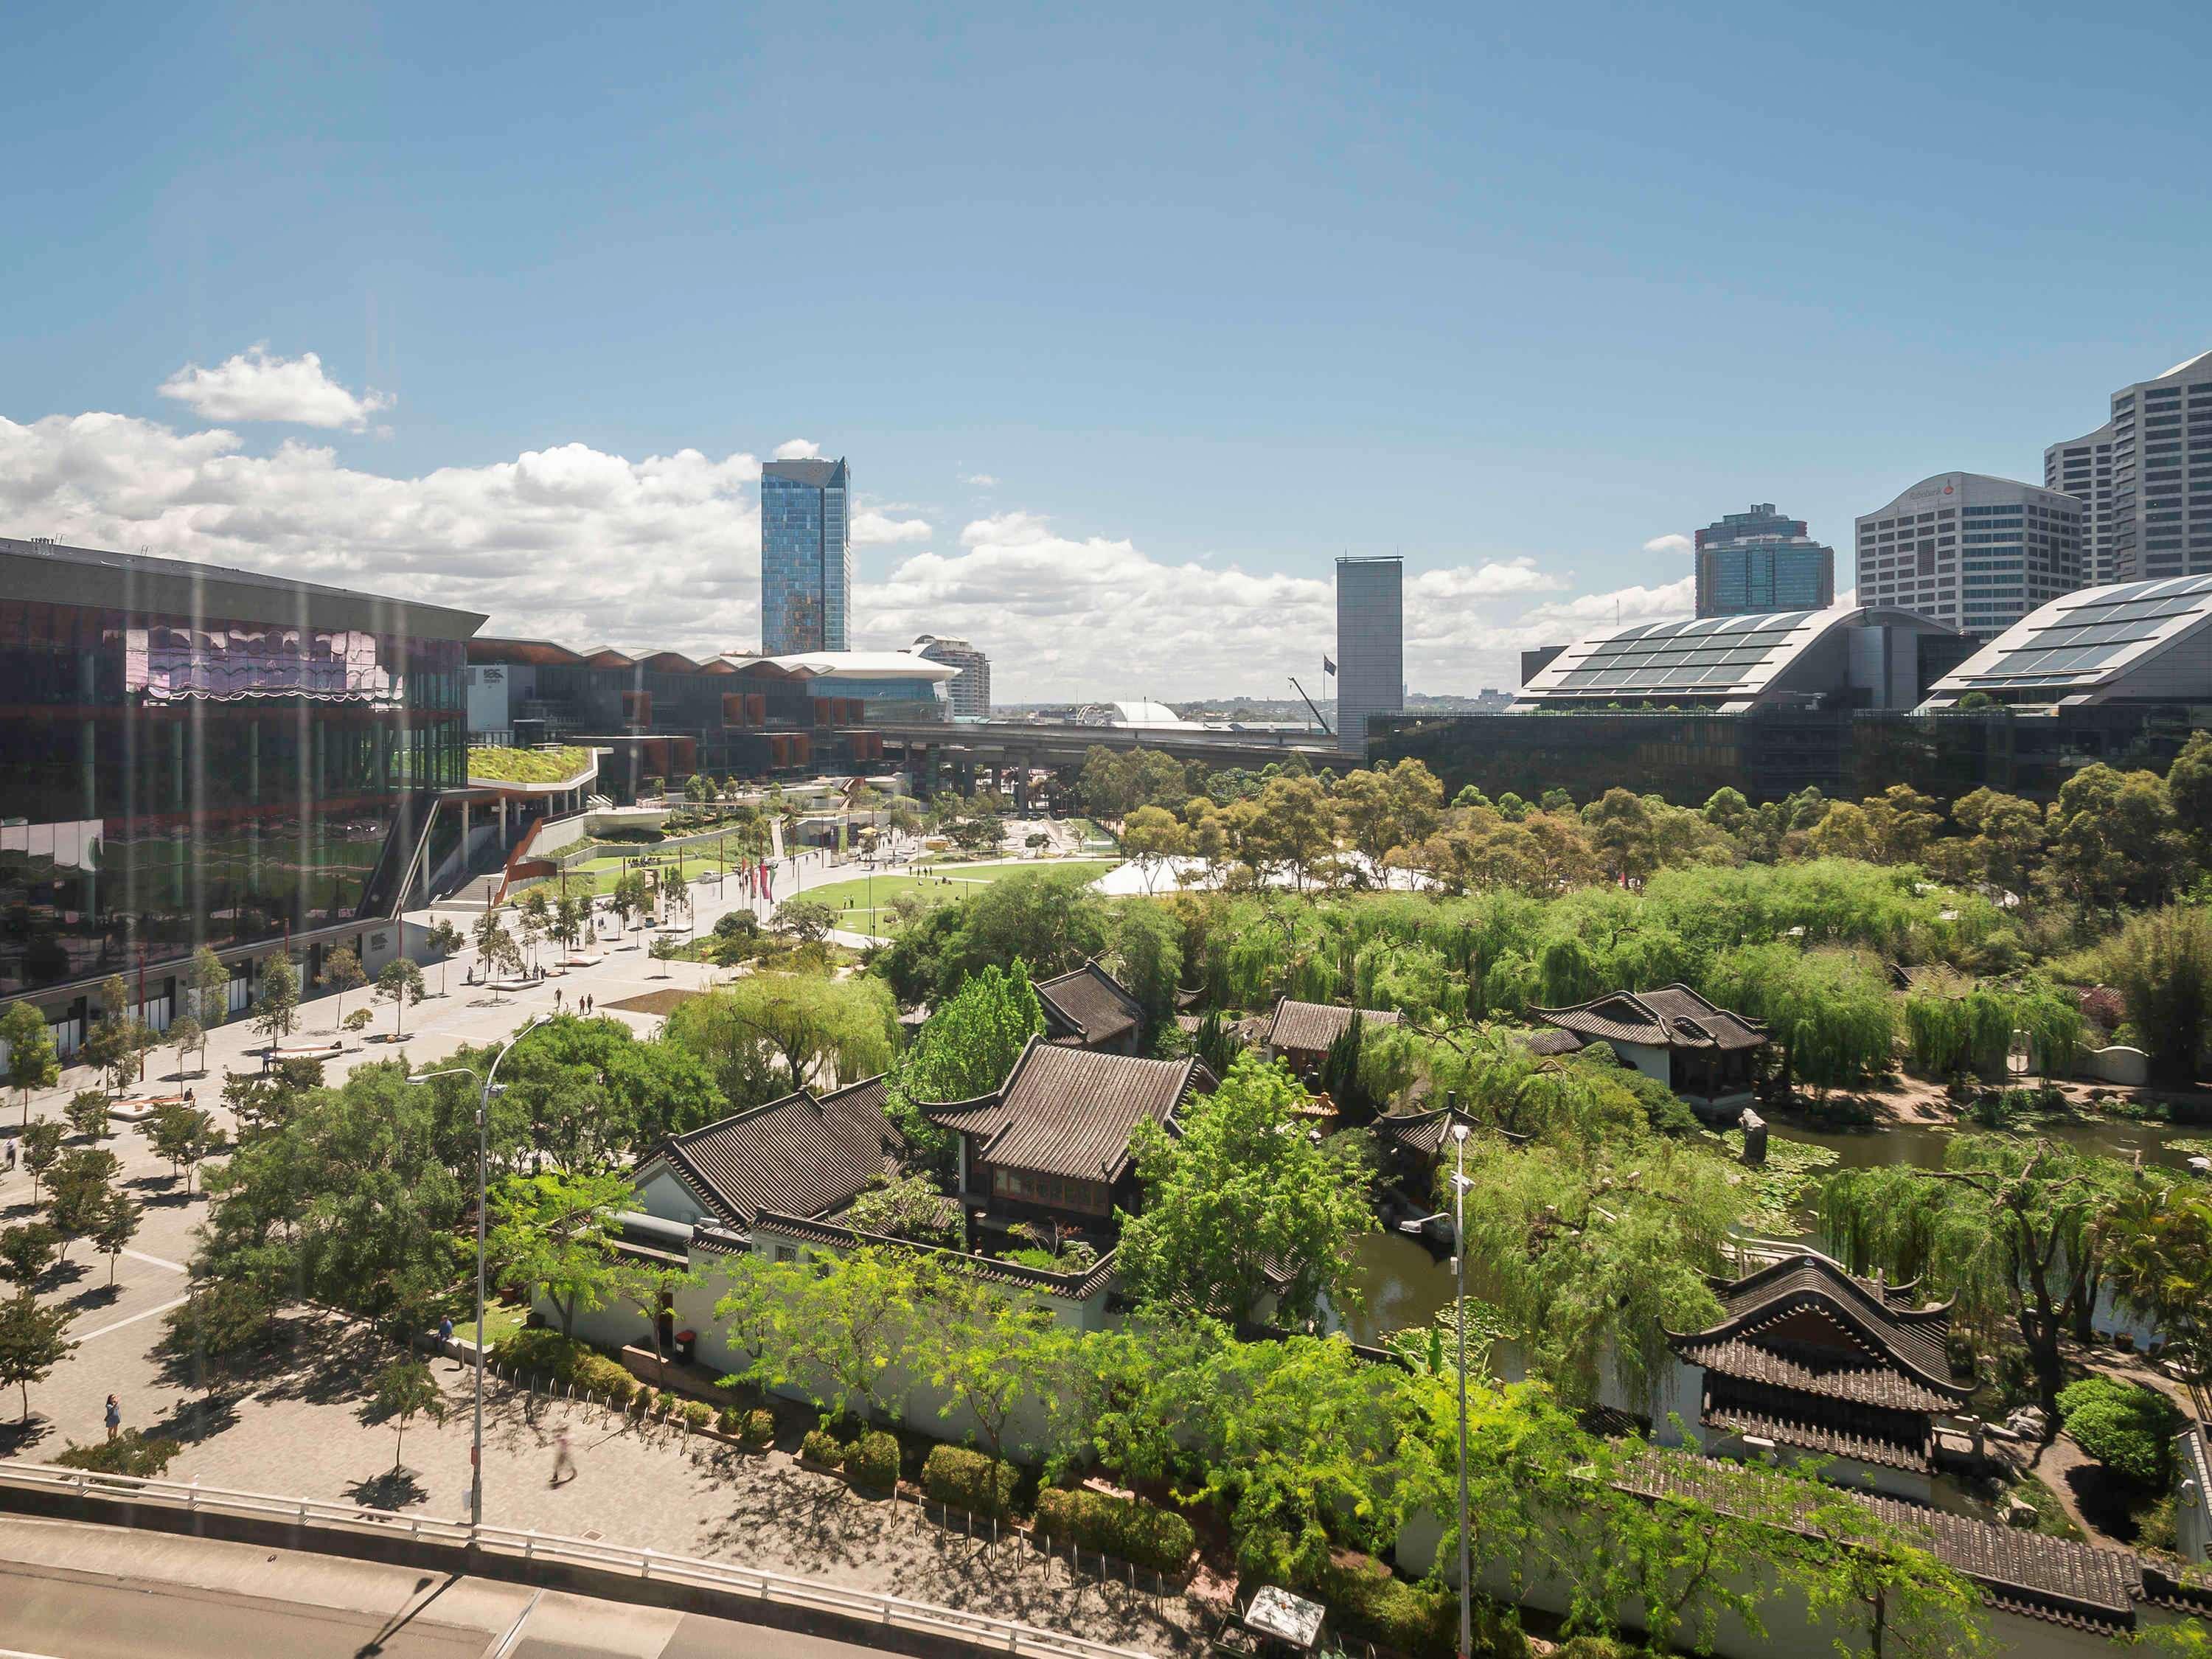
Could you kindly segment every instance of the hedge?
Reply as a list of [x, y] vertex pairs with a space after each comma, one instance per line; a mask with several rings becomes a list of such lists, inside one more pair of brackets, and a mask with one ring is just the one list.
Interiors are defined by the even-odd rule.
[[[1315, 1591], [1337, 1613], [1342, 1629], [1421, 1659], [1453, 1653], [1457, 1632], [1457, 1597], [1439, 1579], [1413, 1585], [1395, 1577], [1382, 1562], [1364, 1554], [1336, 1555], [1317, 1575]], [[1528, 1650], [1518, 1627], [1493, 1604], [1479, 1597], [1474, 1604], [1473, 1636], [1474, 1653], [1502, 1659], [1518, 1659]]]
[[773, 1413], [766, 1408], [756, 1408], [744, 1413], [738, 1424], [739, 1437], [748, 1445], [764, 1447], [773, 1443], [775, 1435], [775, 1423]]
[[1041, 1492], [1036, 1510], [1036, 1527], [1048, 1537], [1067, 1540], [1161, 1572], [1179, 1571], [1187, 1563], [1197, 1546], [1194, 1531], [1184, 1517], [1140, 1499], [1122, 1499], [1089, 1491], [1055, 1489]]
[[684, 1419], [690, 1430], [697, 1431], [706, 1429], [712, 1420], [714, 1413], [713, 1407], [706, 1402], [694, 1400], [685, 1401], [681, 1408]]
[[982, 1516], [1003, 1517], [1012, 1515], [1019, 1473], [1012, 1465], [962, 1448], [941, 1444], [933, 1449], [923, 1464], [922, 1477], [926, 1491], [939, 1502]]
[[184, 1448], [179, 1441], [166, 1437], [144, 1438], [137, 1429], [125, 1431], [117, 1439], [83, 1446], [71, 1442], [66, 1449], [53, 1460], [57, 1465], [71, 1468], [143, 1478], [159, 1478]]
[[887, 1432], [874, 1431], [866, 1433], [846, 1452], [845, 1472], [856, 1484], [873, 1488], [893, 1488], [897, 1484], [900, 1465], [900, 1451], [897, 1441]]
[[817, 1428], [807, 1431], [801, 1443], [801, 1455], [806, 1460], [834, 1468], [842, 1468], [846, 1461], [847, 1447], [827, 1431]]
[[2163, 1487], [2170, 1472], [2172, 1439], [2182, 1425], [2182, 1414], [2164, 1393], [2093, 1376], [2078, 1381], [2060, 1390], [2057, 1401], [2064, 1430], [2087, 1455], [2123, 1478], [2147, 1490]]
[[494, 1340], [488, 1352], [500, 1365], [544, 1383], [575, 1388], [595, 1397], [611, 1396], [617, 1404], [627, 1404], [637, 1392], [637, 1382], [624, 1367], [583, 1343], [566, 1338], [550, 1328], [526, 1328]]

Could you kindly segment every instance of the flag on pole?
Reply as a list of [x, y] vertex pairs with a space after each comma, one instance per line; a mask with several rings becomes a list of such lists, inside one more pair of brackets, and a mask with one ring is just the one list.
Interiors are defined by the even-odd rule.
[[1338, 672], [1337, 665], [1325, 655], [1324, 659], [1324, 674], [1334, 676]]

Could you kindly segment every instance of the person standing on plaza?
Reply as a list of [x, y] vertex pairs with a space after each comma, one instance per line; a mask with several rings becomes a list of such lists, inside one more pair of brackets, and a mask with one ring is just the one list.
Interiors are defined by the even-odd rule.
[[118, 1396], [112, 1393], [106, 1397], [104, 1418], [106, 1440], [112, 1442], [115, 1440], [121, 1426], [121, 1415]]

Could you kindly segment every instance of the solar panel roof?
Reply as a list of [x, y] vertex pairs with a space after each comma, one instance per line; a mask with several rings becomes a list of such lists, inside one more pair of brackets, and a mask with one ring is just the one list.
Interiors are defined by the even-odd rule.
[[1683, 693], [1704, 700], [1755, 691], [1766, 684], [1811, 641], [1847, 613], [1801, 611], [1791, 612], [1693, 618], [1635, 624], [1574, 645], [1531, 681], [1528, 695], [1596, 701], [1628, 697], [1640, 702]]
[[2212, 574], [2120, 584], [2079, 592], [2048, 603], [2020, 621], [1939, 684], [1939, 692], [1992, 688], [2088, 686], [2105, 680], [2124, 665], [2145, 656], [2154, 645], [2212, 616]]

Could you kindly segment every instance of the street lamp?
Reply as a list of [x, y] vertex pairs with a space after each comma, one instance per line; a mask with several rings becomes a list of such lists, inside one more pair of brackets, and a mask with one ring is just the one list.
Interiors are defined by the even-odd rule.
[[[476, 1349], [471, 1510], [472, 1533], [482, 1527], [483, 1411], [486, 1335], [486, 1244], [489, 1104], [498, 1066], [513, 1048], [533, 1030], [552, 1019], [550, 1012], [535, 1015], [501, 1046], [483, 1075], [477, 1115], [479, 1162], [477, 1191], [476, 1256]], [[475, 1077], [474, 1069], [465, 1066], [450, 1066], [407, 1077], [410, 1085], [422, 1085], [441, 1077], [461, 1075]]]
[[1453, 1123], [1450, 1132], [1455, 1146], [1454, 1241], [1455, 1310], [1457, 1334], [1458, 1392], [1458, 1462], [1457, 1484], [1460, 1617], [1458, 1651], [1461, 1659], [1468, 1659], [1471, 1652], [1471, 1583], [1468, 1529], [1467, 1361], [1465, 1312], [1464, 1196], [1468, 1183], [1464, 1173], [1464, 1148], [1471, 1129], [1466, 1123]]

